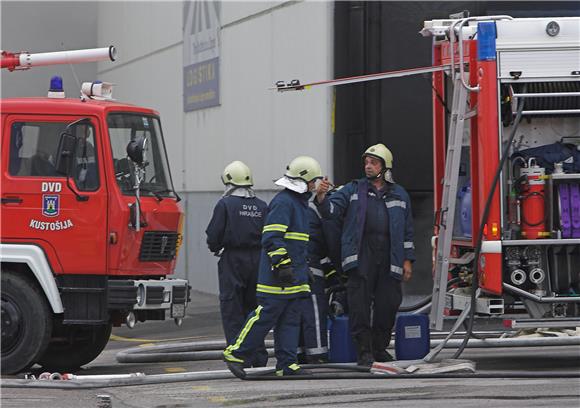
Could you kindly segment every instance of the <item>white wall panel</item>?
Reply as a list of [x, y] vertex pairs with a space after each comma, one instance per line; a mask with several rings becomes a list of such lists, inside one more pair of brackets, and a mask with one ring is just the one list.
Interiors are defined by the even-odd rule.
[[[318, 159], [326, 172], [331, 173], [331, 150], [330, 117], [331, 91], [327, 89], [282, 94], [269, 90], [276, 80], [297, 78], [308, 80], [328, 78], [332, 76], [332, 3], [297, 3], [222, 29], [221, 37], [221, 106], [186, 114], [185, 128], [193, 130], [186, 137], [186, 149], [192, 159], [186, 163], [186, 174], [197, 175], [207, 174], [213, 177], [187, 177], [185, 189], [195, 191], [214, 191], [222, 188], [218, 176], [227, 162], [238, 159], [246, 162], [253, 170], [257, 189], [268, 189], [272, 187], [271, 179], [280, 175], [289, 160], [300, 154], [309, 154]], [[222, 14], [227, 15], [229, 7], [239, 8], [238, 3], [223, 3]]]
[[[135, 59], [182, 41], [182, 15], [183, 3], [179, 1], [164, 1], [160, 2], [142, 1], [117, 1], [111, 2], [103, 1], [98, 3], [98, 43], [107, 45], [112, 44], [116, 46], [119, 52], [118, 65]], [[166, 60], [165, 64], [175, 64], [180, 65], [182, 59], [180, 55], [177, 60]], [[104, 69], [101, 65], [98, 69]]]
[[222, 25], [228, 25], [249, 17], [266, 11], [276, 7], [281, 7], [285, 5], [291, 5], [292, 1], [228, 1], [226, 2], [222, 2]]

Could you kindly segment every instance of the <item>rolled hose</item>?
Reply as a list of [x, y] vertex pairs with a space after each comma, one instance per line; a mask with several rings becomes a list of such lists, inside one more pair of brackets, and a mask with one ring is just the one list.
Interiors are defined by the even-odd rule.
[[[269, 381], [276, 380], [326, 380], [349, 379], [368, 379], [383, 380], [410, 379], [499, 378], [580, 378], [580, 371], [539, 372], [533, 371], [497, 371], [480, 373], [396, 374], [392, 375], [372, 374], [368, 368], [347, 364], [323, 365], [325, 369], [333, 369], [348, 372], [334, 372], [314, 373], [310, 375], [282, 376], [274, 376], [275, 369], [266, 368], [246, 369], [247, 375], [245, 380]], [[87, 389], [185, 382], [214, 380], [235, 378], [228, 370], [215, 370], [213, 371], [206, 371], [182, 373], [135, 376], [123, 378], [110, 378], [83, 380], [82, 379], [62, 381], [44, 381], [25, 379], [2, 379], [2, 388], [32, 388], [55, 389]], [[307, 369], [321, 369], [322, 365], [302, 365]]]
[[[226, 345], [224, 341], [179, 343], [142, 347], [129, 348], [118, 353], [115, 357], [119, 363], [158, 363], [207, 360], [221, 360], [223, 356], [222, 351]], [[561, 346], [580, 345], [580, 337], [568, 337], [516, 338], [487, 338], [479, 337], [469, 343], [469, 348], [502, 347], [529, 347], [534, 346], [538, 347], [559, 345]], [[444, 348], [455, 348], [462, 345], [463, 338], [446, 340], [440, 339], [431, 340], [431, 347], [436, 347], [445, 341]], [[266, 340], [265, 344], [269, 355], [273, 356], [273, 340]], [[334, 364], [325, 364], [324, 367], [341, 367]]]

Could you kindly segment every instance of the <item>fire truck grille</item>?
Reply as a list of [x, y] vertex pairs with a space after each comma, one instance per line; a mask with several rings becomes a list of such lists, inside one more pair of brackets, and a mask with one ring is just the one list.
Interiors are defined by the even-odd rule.
[[179, 234], [175, 232], [165, 231], [146, 231], [144, 234], [141, 246], [139, 259], [142, 261], [169, 261], [174, 259], [176, 255]]

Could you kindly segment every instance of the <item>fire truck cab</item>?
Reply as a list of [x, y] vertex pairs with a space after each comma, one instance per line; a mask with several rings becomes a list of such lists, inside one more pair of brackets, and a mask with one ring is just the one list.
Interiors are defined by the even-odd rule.
[[98, 82], [83, 85], [83, 98], [66, 99], [55, 78], [48, 97], [3, 99], [0, 103], [1, 161], [1, 242], [0, 246], [2, 306], [2, 373], [16, 373], [36, 363], [53, 370], [66, 370], [78, 367], [95, 359], [108, 342], [112, 326], [126, 322], [131, 328], [136, 321], [174, 319], [179, 323], [184, 316], [189, 296], [188, 282], [183, 279], [171, 279], [182, 238], [183, 212], [172, 183], [159, 114], [154, 110], [115, 102], [109, 98], [110, 86]]

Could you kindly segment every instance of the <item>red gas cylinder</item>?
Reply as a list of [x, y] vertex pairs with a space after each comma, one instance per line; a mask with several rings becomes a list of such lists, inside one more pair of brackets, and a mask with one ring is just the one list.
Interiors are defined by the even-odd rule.
[[531, 159], [528, 166], [521, 169], [521, 175], [526, 177], [522, 180], [520, 201], [521, 203], [521, 226], [522, 236], [526, 239], [534, 239], [543, 238], [549, 235], [546, 231], [545, 218], [545, 169], [536, 165], [534, 160]]

